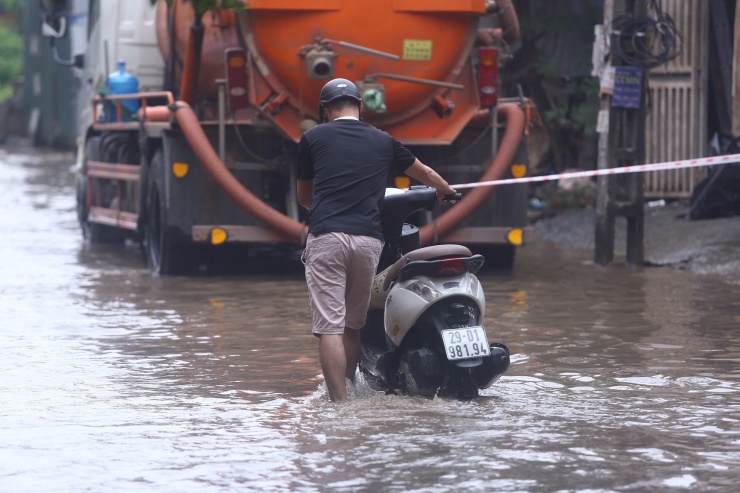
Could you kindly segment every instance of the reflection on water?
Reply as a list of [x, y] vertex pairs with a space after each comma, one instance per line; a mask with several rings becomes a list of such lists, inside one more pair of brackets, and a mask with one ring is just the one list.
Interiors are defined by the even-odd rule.
[[5, 491], [499, 491], [733, 491], [740, 477], [740, 404], [738, 378], [740, 355], [740, 285], [735, 279], [694, 275], [669, 269], [598, 268], [587, 262], [591, 252], [573, 252], [538, 243], [522, 249], [513, 275], [481, 274], [488, 301], [486, 317], [491, 339], [506, 343], [513, 352], [511, 371], [475, 402], [429, 400], [376, 393], [359, 379], [346, 406], [331, 404], [322, 386], [304, 282], [300, 270], [276, 276], [152, 278], [145, 269], [137, 246], [84, 246], [76, 225], [69, 155], [0, 153], [1, 216], [0, 221], [0, 343], [5, 350], [0, 365], [0, 490]]

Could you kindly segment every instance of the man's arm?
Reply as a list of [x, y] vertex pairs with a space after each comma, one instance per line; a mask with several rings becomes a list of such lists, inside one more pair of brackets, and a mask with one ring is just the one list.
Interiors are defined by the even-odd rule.
[[314, 193], [314, 179], [307, 180], [303, 180], [299, 179], [296, 183], [297, 183], [297, 196], [299, 204], [305, 208], [310, 210], [312, 204]]
[[437, 191], [437, 198], [440, 203], [445, 195], [453, 194], [457, 192], [436, 172], [416, 159], [414, 163], [405, 171], [405, 174], [427, 186], [435, 188]]

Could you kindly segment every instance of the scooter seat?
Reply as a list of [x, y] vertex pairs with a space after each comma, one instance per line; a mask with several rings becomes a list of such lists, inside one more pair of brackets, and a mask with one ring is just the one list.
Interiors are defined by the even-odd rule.
[[438, 258], [455, 256], [468, 257], [472, 256], [472, 252], [465, 246], [453, 244], [446, 244], [444, 245], [435, 245], [418, 249], [407, 253], [390, 267], [386, 272], [385, 278], [383, 282], [383, 291], [387, 292], [391, 285], [397, 278], [402, 268], [412, 261], [427, 260]]

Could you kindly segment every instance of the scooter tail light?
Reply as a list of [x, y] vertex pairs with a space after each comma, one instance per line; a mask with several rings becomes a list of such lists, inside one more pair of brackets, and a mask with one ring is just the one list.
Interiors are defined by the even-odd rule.
[[447, 276], [461, 274], [465, 272], [466, 270], [464, 262], [462, 258], [454, 258], [450, 259], [444, 259], [439, 261], [437, 269], [435, 274], [439, 276]]
[[424, 283], [420, 281], [416, 281], [406, 286], [406, 289], [414, 293], [426, 301], [429, 302], [440, 296], [440, 293]]

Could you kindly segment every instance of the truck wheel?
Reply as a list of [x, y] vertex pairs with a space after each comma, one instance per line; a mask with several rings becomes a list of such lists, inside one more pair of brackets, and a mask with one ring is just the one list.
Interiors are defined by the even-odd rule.
[[[85, 174], [78, 174], [76, 181], [76, 207], [78, 219], [84, 239], [91, 243], [122, 243], [126, 237], [125, 233], [118, 229], [110, 226], [95, 223], [91, 223], [88, 219], [89, 212], [89, 208], [87, 200], [88, 190], [88, 182]], [[97, 136], [87, 140], [85, 147], [85, 165], [89, 161], [100, 161], [100, 144], [101, 138]], [[93, 195], [97, 191], [93, 188]]]
[[163, 187], [164, 161], [162, 151], [158, 150], [153, 157], [149, 170], [146, 211], [144, 234], [144, 242], [147, 264], [151, 272], [156, 274], [169, 275], [182, 273], [187, 265], [185, 256], [182, 251], [185, 246], [175, 244], [168, 232], [168, 225], [166, 205]]
[[494, 270], [509, 271], [513, 269], [516, 255], [516, 246], [512, 245], [504, 244], [502, 245], [489, 245], [481, 248], [473, 247], [474, 253], [481, 253], [485, 258], [484, 268], [488, 270]]

